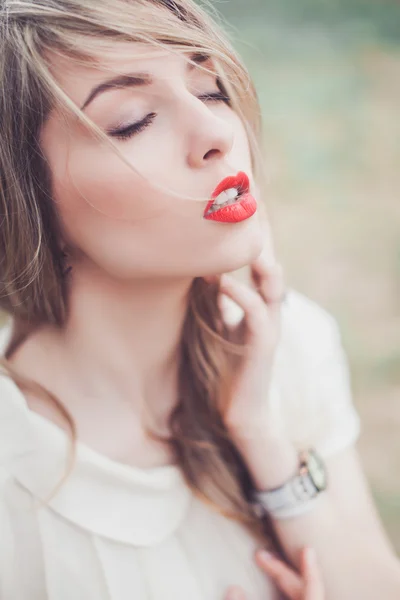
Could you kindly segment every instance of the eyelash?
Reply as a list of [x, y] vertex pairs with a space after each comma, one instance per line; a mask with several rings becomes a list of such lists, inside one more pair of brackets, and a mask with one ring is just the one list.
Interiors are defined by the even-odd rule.
[[109, 131], [108, 134], [112, 137], [114, 137], [121, 140], [125, 140], [142, 131], [150, 125], [156, 116], [156, 113], [149, 113], [145, 118], [138, 122], [132, 124], [122, 129], [118, 129]]
[[[147, 128], [153, 121], [157, 115], [153, 112], [148, 114], [145, 118], [122, 129], [111, 130], [106, 133], [112, 137], [114, 137], [120, 140], [127, 140]], [[216, 102], [223, 102], [228, 105], [230, 105], [230, 100], [228, 96], [221, 92], [213, 92], [215, 93], [204, 94], [198, 97], [201, 101]]]

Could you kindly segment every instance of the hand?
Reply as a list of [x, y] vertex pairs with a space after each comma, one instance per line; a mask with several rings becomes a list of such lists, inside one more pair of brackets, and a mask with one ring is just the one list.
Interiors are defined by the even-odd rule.
[[271, 259], [269, 253], [262, 253], [250, 266], [251, 286], [241, 282], [231, 275], [223, 274], [220, 279], [220, 292], [228, 297], [241, 307], [244, 313], [243, 319], [237, 326], [237, 330], [243, 332], [246, 352], [236, 375], [230, 403], [223, 417], [228, 430], [237, 435], [251, 433], [257, 428], [271, 425], [271, 430], [276, 433], [275, 423], [271, 421], [270, 407], [268, 401], [275, 351], [280, 337], [281, 305], [285, 295], [285, 287], [282, 268], [279, 264]]
[[[280, 591], [284, 593], [288, 600], [324, 600], [325, 596], [321, 577], [316, 560], [314, 551], [310, 548], [306, 548], [302, 551], [301, 562], [301, 571], [300, 576], [280, 560], [263, 551], [258, 552], [256, 556], [257, 563], [261, 568], [275, 583]], [[247, 600], [246, 595], [242, 589], [235, 587], [228, 590], [225, 600]]]
[[244, 311], [244, 317], [237, 326], [229, 327], [233, 340], [245, 341], [247, 353], [240, 363], [240, 370], [235, 379], [234, 386], [229, 405], [221, 407], [225, 424], [232, 433], [236, 430], [248, 432], [253, 426], [259, 426], [261, 415], [265, 416], [268, 411], [268, 398], [273, 361], [280, 333], [280, 321], [281, 305], [286, 293], [282, 267], [276, 260], [271, 232], [265, 207], [262, 203], [259, 207], [260, 223], [264, 244], [261, 254], [250, 265], [251, 285], [244, 284], [228, 274], [207, 276], [205, 278], [209, 283], [219, 281], [220, 303], [222, 311], [224, 295], [234, 301]]
[[274, 488], [283, 484], [295, 474], [298, 464], [297, 453], [285, 434], [279, 408], [272, 400], [270, 392], [272, 371], [276, 349], [280, 336], [281, 314], [281, 305], [285, 295], [285, 287], [282, 267], [272, 257], [270, 250], [267, 246], [262, 253], [250, 266], [252, 286], [247, 285], [226, 274], [220, 277], [220, 291], [231, 299], [243, 309], [244, 315], [242, 322], [237, 326], [244, 334], [246, 353], [237, 368], [228, 403], [222, 410], [222, 417], [229, 433], [251, 472], [256, 486], [262, 489]]

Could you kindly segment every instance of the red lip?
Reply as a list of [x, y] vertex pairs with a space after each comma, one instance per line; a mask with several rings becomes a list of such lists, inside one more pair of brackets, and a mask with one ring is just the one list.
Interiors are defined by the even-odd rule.
[[230, 188], [236, 187], [241, 193], [249, 192], [250, 184], [248, 176], [244, 172], [240, 172], [235, 176], [229, 176], [222, 180], [215, 189], [211, 196], [213, 201], [220, 193]]
[[[211, 199], [208, 203], [204, 212], [204, 219], [222, 222], [234, 223], [239, 222], [252, 216], [257, 211], [257, 204], [255, 199], [249, 192], [250, 184], [248, 176], [244, 172], [240, 172], [235, 176], [231, 176], [227, 177], [219, 183], [212, 194]], [[214, 199], [222, 192], [235, 186], [240, 193], [240, 199], [234, 203], [218, 209], [207, 215], [207, 213], [214, 202]]]

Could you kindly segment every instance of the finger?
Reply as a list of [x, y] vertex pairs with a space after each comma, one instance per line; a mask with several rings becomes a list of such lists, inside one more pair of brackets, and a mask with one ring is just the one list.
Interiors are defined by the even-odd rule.
[[225, 596], [225, 600], [246, 600], [246, 596], [242, 588], [236, 586], [228, 589], [227, 595]]
[[265, 204], [261, 203], [260, 208], [260, 225], [264, 243], [261, 255], [271, 263], [276, 262], [275, 250], [274, 246], [274, 242], [272, 233], [270, 220], [266, 209]]
[[289, 567], [280, 560], [264, 550], [256, 553], [256, 559], [257, 563], [262, 569], [275, 583], [280, 590], [291, 600], [301, 600], [302, 596], [303, 584], [301, 578]]
[[286, 286], [284, 281], [283, 270], [281, 266], [278, 262], [275, 255], [273, 239], [271, 231], [269, 219], [265, 210], [261, 216], [261, 224], [264, 240], [263, 250], [259, 256], [250, 266], [250, 272], [253, 283], [263, 297], [266, 303], [277, 304], [272, 309], [279, 309], [279, 306], [285, 294]]
[[[265, 335], [266, 328], [270, 321], [267, 308], [263, 300], [258, 293], [247, 285], [239, 281], [234, 277], [224, 274], [220, 280], [220, 291], [230, 298], [242, 308], [246, 322], [248, 333], [252, 338], [260, 340], [260, 343], [270, 337]], [[273, 338], [271, 341], [274, 342]]]
[[301, 570], [304, 582], [305, 594], [304, 600], [323, 600], [324, 596], [324, 588], [321, 574], [317, 562], [315, 551], [311, 548], [305, 548], [302, 553], [301, 566]]
[[275, 263], [271, 264], [261, 257], [259, 257], [250, 264], [251, 277], [253, 285], [262, 297], [265, 303], [271, 307], [278, 308], [284, 298], [286, 291], [283, 268], [279, 263]]
[[220, 275], [207, 275], [203, 276], [203, 278], [207, 283], [211, 284], [215, 284], [219, 282]]

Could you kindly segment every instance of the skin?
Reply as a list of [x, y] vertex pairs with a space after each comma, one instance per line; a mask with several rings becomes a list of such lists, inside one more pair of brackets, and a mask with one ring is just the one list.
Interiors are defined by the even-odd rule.
[[[257, 189], [252, 177], [250, 154], [244, 126], [234, 111], [223, 102], [207, 101], [198, 97], [218, 91], [215, 77], [191, 66], [183, 54], [176, 55], [136, 44], [121, 43], [113, 46], [97, 66], [84, 66], [56, 55], [50, 57], [52, 72], [63, 89], [78, 106], [82, 106], [94, 87], [117, 74], [145, 72], [153, 78], [153, 85], [107, 91], [95, 98], [84, 111], [101, 128], [108, 130], [140, 120], [152, 111], [158, 116], [147, 129], [127, 140], [112, 139], [139, 173], [128, 167], [109, 147], [93, 138], [75, 118], [54, 109], [42, 131], [41, 144], [53, 174], [53, 195], [63, 230], [62, 246], [66, 245], [72, 267], [69, 321], [61, 333], [45, 327], [30, 338], [14, 357], [14, 362], [57, 394], [69, 409], [77, 424], [81, 440], [95, 449], [121, 461], [148, 468], [171, 460], [163, 450], [143, 436], [141, 406], [152, 407], [161, 429], [176, 396], [176, 354], [188, 291], [194, 277], [233, 270], [251, 262], [262, 251], [263, 235], [259, 213], [241, 223], [226, 225], [203, 220], [203, 212], [213, 190], [224, 177], [245, 170], [252, 182], [252, 193], [257, 197]], [[32, 407], [63, 426], [56, 412], [36, 398], [31, 398]], [[118, 436], [103, 435], [111, 429], [120, 431]]]
[[86, 115], [105, 131], [140, 120], [152, 111], [158, 115], [147, 129], [124, 141], [113, 138], [128, 161], [139, 173], [135, 173], [106, 145], [100, 143], [72, 117], [65, 122], [57, 112], [53, 112], [42, 133], [42, 145], [54, 176], [53, 191], [65, 233], [65, 241], [77, 251], [76, 261], [93, 264], [113, 279], [166, 281], [174, 278], [190, 280], [195, 276], [230, 271], [249, 262], [261, 252], [260, 225], [258, 215], [233, 227], [214, 226], [202, 218], [205, 206], [217, 184], [226, 176], [243, 170], [251, 176], [251, 162], [246, 133], [238, 115], [224, 103], [199, 99], [202, 94], [217, 92], [216, 78], [187, 63], [183, 54], [176, 56], [136, 45], [133, 53], [131, 44], [119, 44], [123, 59], [112, 56], [101, 68], [79, 66], [57, 57], [53, 57], [53, 71], [63, 89], [80, 107], [94, 86], [118, 73], [145, 72], [151, 75], [154, 81], [151, 85], [106, 91], [96, 97], [85, 109]]
[[[275, 581], [277, 585], [289, 600], [324, 600], [325, 597], [321, 575], [317, 563], [315, 552], [310, 548], [304, 548], [301, 554], [300, 569], [300, 574], [296, 573], [274, 556], [263, 550], [258, 552], [256, 558], [258, 566], [270, 577]], [[232, 587], [228, 591], [225, 600], [246, 600], [246, 593], [240, 588]]]
[[[114, 459], [144, 468], [171, 462], [164, 448], [147, 439], [143, 431], [143, 406], [150, 410], [161, 431], [176, 397], [176, 353], [188, 290], [193, 277], [221, 275], [221, 291], [243, 308], [250, 352], [237, 379], [225, 424], [260, 489], [274, 488], [291, 478], [297, 469], [297, 453], [278, 425], [269, 405], [270, 375], [280, 327], [280, 302], [284, 288], [282, 272], [273, 257], [268, 230], [264, 230], [260, 211], [243, 223], [226, 225], [203, 220], [202, 215], [210, 194], [222, 178], [243, 169], [251, 178], [250, 157], [245, 132], [240, 120], [226, 104], [205, 102], [199, 95], [217, 90], [214, 78], [189, 67], [183, 55], [152, 53], [146, 48], [120, 45], [121, 57], [108, 52], [100, 67], [78, 65], [52, 56], [52, 69], [63, 89], [81, 107], [93, 86], [117, 72], [150, 72], [155, 83], [142, 89], [116, 90], [104, 94], [87, 107], [87, 114], [102, 128], [116, 127], [121, 119], [140, 119], [150, 112], [159, 113], [152, 125], [129, 141], [119, 142], [124, 153], [144, 177], [130, 170], [105, 146], [88, 134], [77, 122], [54, 111], [42, 131], [42, 145], [53, 174], [53, 194], [63, 228], [62, 246], [67, 245], [73, 269], [71, 279], [71, 315], [62, 332], [42, 327], [23, 344], [13, 358], [16, 367], [57, 395], [74, 417], [81, 441]], [[400, 597], [400, 569], [378, 520], [353, 447], [327, 461], [330, 486], [311, 513], [273, 524], [290, 562], [304, 575], [301, 548], [312, 547], [317, 551], [327, 600], [375, 600], [378, 595], [388, 600]], [[246, 265], [251, 266], [252, 288], [225, 273]], [[60, 424], [58, 414], [37, 398], [27, 398], [32, 408]], [[295, 600], [322, 600], [321, 585], [311, 597], [305, 583], [299, 581]], [[278, 577], [272, 566], [268, 573], [283, 591], [295, 574], [288, 569]], [[164, 188], [164, 192], [150, 184], [155, 181]], [[168, 189], [183, 195], [179, 199]]]

